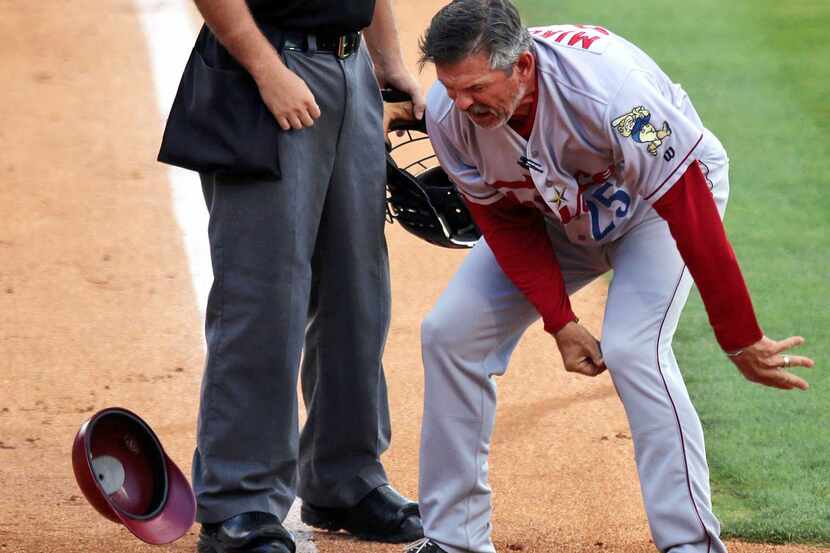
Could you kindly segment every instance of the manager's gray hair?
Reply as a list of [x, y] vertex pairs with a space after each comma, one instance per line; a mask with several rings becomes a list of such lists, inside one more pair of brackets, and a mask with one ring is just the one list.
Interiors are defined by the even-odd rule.
[[532, 49], [532, 39], [527, 29], [523, 26], [517, 8], [508, 0], [454, 0], [439, 11], [433, 18], [429, 26], [419, 41], [421, 55], [419, 61], [420, 67], [429, 62], [441, 65], [452, 65], [471, 55], [483, 53], [489, 57], [491, 69], [501, 70], [510, 73], [513, 65], [522, 53]]

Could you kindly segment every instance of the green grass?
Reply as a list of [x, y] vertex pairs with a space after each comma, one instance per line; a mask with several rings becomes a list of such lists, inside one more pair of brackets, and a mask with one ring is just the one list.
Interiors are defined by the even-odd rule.
[[588, 23], [604, 25], [639, 45], [688, 91], [705, 124], [719, 136], [730, 155], [732, 192], [726, 223], [765, 332], [775, 338], [802, 334], [809, 342], [801, 351], [817, 360], [817, 369], [797, 371], [813, 384], [808, 393], [775, 391], [747, 383], [718, 349], [697, 292], [692, 293], [674, 343], [691, 394], [703, 420], [712, 475], [715, 509], [722, 521], [725, 535], [753, 541], [830, 543], [830, 319], [830, 86], [830, 2], [823, 0], [783, 2], [767, 0], [693, 0], [681, 3], [646, 1], [620, 3], [595, 0], [522, 0], [519, 5], [527, 24]]

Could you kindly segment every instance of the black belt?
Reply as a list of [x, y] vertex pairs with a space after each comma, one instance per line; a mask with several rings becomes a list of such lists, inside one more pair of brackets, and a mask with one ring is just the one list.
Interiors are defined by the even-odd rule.
[[333, 54], [341, 59], [346, 59], [359, 49], [361, 38], [360, 32], [349, 33], [342, 35], [305, 33], [293, 31], [284, 31], [282, 35], [282, 44], [284, 49], [295, 51], [312, 52]]

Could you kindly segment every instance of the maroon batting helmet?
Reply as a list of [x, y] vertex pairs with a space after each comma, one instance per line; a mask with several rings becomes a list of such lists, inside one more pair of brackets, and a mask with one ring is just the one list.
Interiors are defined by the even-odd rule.
[[185, 534], [195, 520], [195, 498], [187, 479], [166, 454], [153, 430], [137, 415], [123, 408], [106, 408], [83, 423], [74, 440], [72, 458], [75, 477], [82, 492], [91, 505], [106, 518], [126, 526], [136, 537], [150, 544], [170, 543]]

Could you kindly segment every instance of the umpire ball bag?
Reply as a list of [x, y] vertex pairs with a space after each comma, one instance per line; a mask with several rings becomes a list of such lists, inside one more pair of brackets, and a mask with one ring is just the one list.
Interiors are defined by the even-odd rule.
[[186, 478], [166, 454], [153, 430], [137, 415], [123, 408], [108, 408], [97, 413], [82, 425], [74, 440], [72, 458], [74, 473], [79, 487], [90, 504], [103, 516], [124, 526], [138, 538], [149, 544], [167, 544], [184, 535], [194, 522], [196, 506], [194, 494]]

